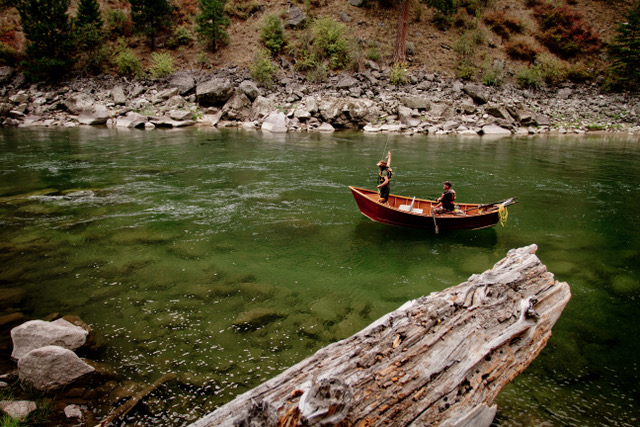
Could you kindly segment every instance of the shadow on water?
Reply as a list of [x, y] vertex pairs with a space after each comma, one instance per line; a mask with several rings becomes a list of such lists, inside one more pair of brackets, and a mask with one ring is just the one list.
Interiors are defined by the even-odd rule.
[[380, 244], [392, 241], [397, 244], [410, 243], [422, 243], [434, 246], [441, 244], [447, 244], [454, 243], [466, 246], [489, 249], [495, 248], [498, 242], [498, 234], [495, 227], [482, 230], [446, 231], [441, 231], [437, 234], [432, 230], [415, 229], [391, 226], [380, 224], [363, 218], [355, 227], [354, 232], [354, 240], [369, 244]]

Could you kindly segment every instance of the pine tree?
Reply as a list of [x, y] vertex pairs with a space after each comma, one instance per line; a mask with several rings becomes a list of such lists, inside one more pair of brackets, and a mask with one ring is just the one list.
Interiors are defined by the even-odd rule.
[[74, 19], [76, 46], [79, 67], [84, 71], [91, 72], [100, 72], [103, 63], [106, 57], [106, 51], [104, 44], [105, 34], [103, 28], [103, 22], [100, 9], [97, 0], [80, 0], [75, 20]]
[[75, 23], [77, 27], [82, 27], [87, 25], [91, 25], [98, 28], [101, 28], [103, 24], [100, 8], [97, 0], [80, 0], [78, 6]]
[[139, 30], [147, 34], [150, 37], [151, 47], [155, 51], [157, 33], [163, 28], [167, 26], [169, 22], [169, 14], [174, 10], [168, 0], [129, 0], [131, 7], [131, 17], [134, 23]]
[[73, 64], [72, 53], [74, 43], [70, 20], [67, 11], [71, 0], [20, 0], [16, 6], [20, 15], [23, 31], [27, 40], [26, 53], [27, 60], [23, 63], [26, 75], [33, 79], [57, 78], [63, 76]]
[[625, 15], [625, 22], [620, 23], [617, 29], [617, 35], [614, 40], [609, 49], [609, 56], [611, 60], [611, 71], [613, 79], [624, 83], [624, 81], [638, 83], [640, 82], [640, 1], [637, 1]]
[[196, 21], [198, 25], [196, 30], [211, 42], [213, 51], [217, 51], [219, 45], [228, 43], [228, 35], [224, 29], [229, 26], [230, 22], [229, 18], [225, 14], [225, 8], [226, 0], [198, 0], [198, 7], [202, 10], [200, 14], [196, 16]]

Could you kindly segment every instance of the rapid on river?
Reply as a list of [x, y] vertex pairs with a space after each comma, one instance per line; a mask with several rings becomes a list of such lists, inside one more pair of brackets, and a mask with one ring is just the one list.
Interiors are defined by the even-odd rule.
[[[511, 249], [537, 243], [539, 257], [557, 279], [570, 284], [573, 296], [555, 327], [552, 339], [533, 364], [499, 395], [495, 426], [634, 426], [640, 424], [640, 327], [640, 142], [636, 136], [604, 136], [508, 138], [414, 137], [354, 133], [266, 135], [258, 132], [206, 129], [140, 131], [100, 128], [71, 129], [0, 129], [0, 288], [21, 288], [28, 297], [16, 309], [31, 318], [45, 318], [53, 313], [78, 315], [106, 338], [106, 344], [94, 358], [115, 368], [121, 379], [147, 385], [169, 371], [178, 377], [128, 414], [124, 425], [186, 425], [332, 342], [345, 338], [411, 299], [455, 285], [491, 267]], [[392, 193], [427, 198], [438, 196], [444, 180], [452, 180], [459, 202], [490, 202], [517, 196], [520, 203], [509, 208], [507, 225], [485, 230], [444, 233], [400, 229], [373, 223], [360, 214], [347, 186], [373, 188], [384, 149], [392, 152]], [[98, 419], [113, 407], [96, 407]]]

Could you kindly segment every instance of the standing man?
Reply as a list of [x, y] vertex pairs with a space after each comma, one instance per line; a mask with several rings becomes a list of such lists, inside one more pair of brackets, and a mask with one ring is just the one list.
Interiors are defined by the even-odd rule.
[[446, 180], [443, 184], [443, 189], [444, 191], [440, 197], [435, 201], [440, 202], [434, 206], [435, 213], [441, 214], [446, 213], [450, 213], [454, 211], [455, 207], [454, 203], [456, 195], [454, 190], [452, 188], [452, 183]]
[[386, 204], [390, 193], [390, 181], [392, 174], [390, 167], [391, 159], [391, 154], [389, 150], [386, 160], [380, 160], [377, 164], [380, 170], [378, 176], [378, 183], [377, 187], [379, 195], [379, 199], [378, 202]]

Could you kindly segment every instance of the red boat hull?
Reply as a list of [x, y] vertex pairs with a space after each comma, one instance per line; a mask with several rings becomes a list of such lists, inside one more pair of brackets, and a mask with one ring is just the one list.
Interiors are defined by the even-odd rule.
[[[438, 202], [432, 200], [414, 199], [404, 196], [390, 195], [387, 204], [378, 202], [378, 195], [375, 191], [349, 186], [351, 191], [362, 214], [373, 221], [385, 224], [404, 227], [423, 229], [434, 229], [436, 223], [439, 230], [476, 230], [495, 226], [499, 221], [499, 214], [498, 207], [486, 209], [475, 209], [483, 205], [475, 204], [461, 204], [460, 209], [468, 213], [460, 215], [449, 214], [435, 215], [435, 222], [430, 208]], [[401, 205], [411, 205], [415, 208], [422, 209], [423, 213], [411, 212], [400, 209]]]

